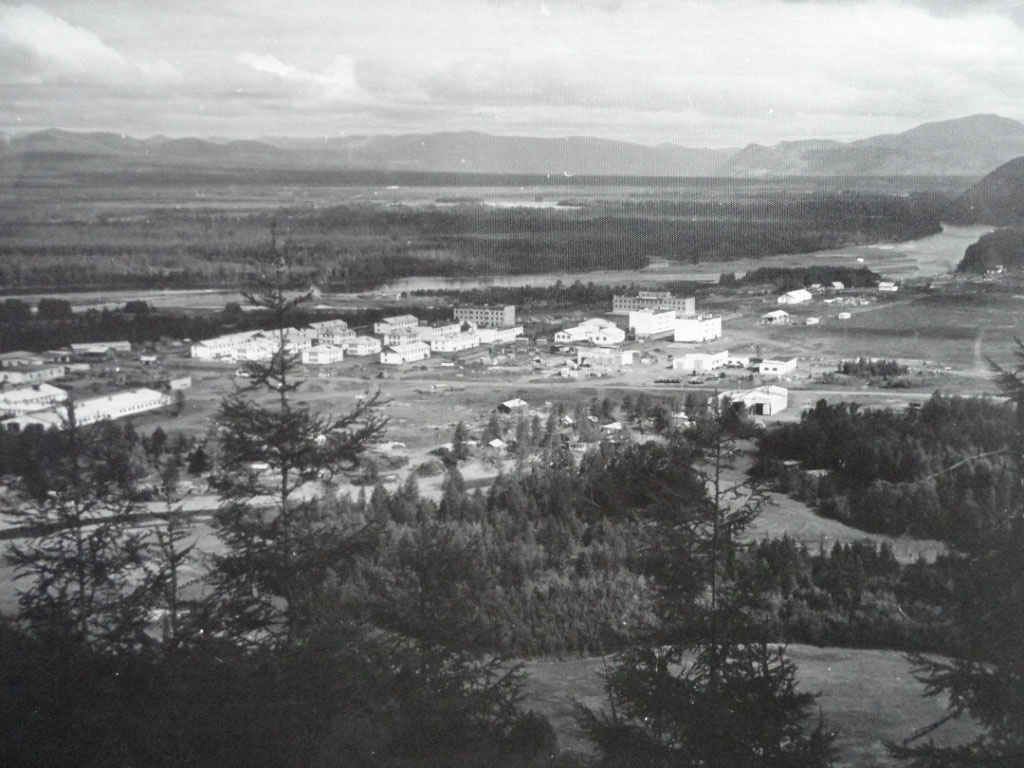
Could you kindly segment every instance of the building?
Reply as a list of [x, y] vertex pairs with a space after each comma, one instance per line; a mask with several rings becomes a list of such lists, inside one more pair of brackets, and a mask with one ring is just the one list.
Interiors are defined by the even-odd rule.
[[477, 328], [476, 332], [480, 340], [480, 344], [505, 344], [514, 342], [516, 338], [523, 335], [524, 330], [521, 325], [504, 328]]
[[555, 344], [567, 344], [589, 340], [590, 330], [578, 325], [555, 332], [553, 336], [553, 340]]
[[852, 316], [850, 312], [844, 312], [846, 311], [837, 313], [837, 318], [841, 320], [849, 320]]
[[672, 310], [661, 312], [653, 312], [649, 310], [630, 311], [628, 317], [629, 328], [637, 338], [662, 336], [674, 334], [677, 320], [676, 312]]
[[786, 293], [778, 297], [778, 304], [794, 305], [808, 302], [812, 300], [812, 294], [807, 289], [801, 288]]
[[462, 322], [447, 322], [430, 325], [422, 325], [418, 326], [412, 330], [417, 340], [422, 341], [428, 344], [440, 339], [450, 338], [459, 335], [462, 331]]
[[413, 315], [408, 314], [396, 316], [386, 317], [379, 321], [374, 323], [373, 330], [375, 334], [381, 335], [400, 328], [414, 328], [419, 324], [419, 320]]
[[498, 407], [498, 411], [507, 414], [523, 413], [527, 411], [528, 407], [528, 403], [520, 398], [516, 398], [502, 402]]
[[504, 305], [502, 306], [473, 306], [455, 307], [454, 316], [457, 321], [472, 323], [480, 327], [499, 328], [504, 328], [516, 325], [516, 305]]
[[108, 358], [120, 353], [131, 353], [131, 344], [127, 341], [113, 341], [111, 342], [79, 343], [74, 343], [69, 345], [72, 355], [77, 358]]
[[816, 325], [820, 323], [820, 318], [815, 316], [810, 316], [805, 319], [805, 325], [810, 326]]
[[190, 352], [192, 358], [211, 361], [216, 360], [223, 360], [236, 361], [243, 349], [249, 341], [262, 333], [258, 331], [246, 331], [216, 337], [195, 343], [191, 345]]
[[446, 336], [432, 340], [429, 344], [431, 353], [453, 353], [478, 347], [480, 344], [479, 336], [475, 332], [471, 331], [466, 333], [459, 333], [453, 336]]
[[332, 328], [325, 332], [318, 332], [318, 344], [326, 344], [343, 347], [357, 335], [353, 329], [347, 328]]
[[31, 386], [3, 391], [0, 391], [0, 415], [7, 416], [17, 415], [46, 409], [67, 399], [67, 394], [64, 390], [45, 383], [39, 383]]
[[765, 325], [784, 325], [790, 323], [791, 317], [788, 313], [783, 310], [775, 310], [761, 315], [760, 324]]
[[844, 283], [840, 281], [833, 281], [831, 284], [831, 288], [837, 291], [841, 291], [845, 289]]
[[395, 346], [421, 340], [417, 332], [418, 328], [416, 327], [399, 326], [394, 328], [389, 328], [382, 333], [382, 340], [383, 346]]
[[[74, 406], [74, 419], [77, 426], [85, 426], [103, 421], [124, 418], [152, 411], [171, 404], [173, 400], [171, 395], [148, 388], [141, 388], [76, 402]], [[45, 430], [65, 428], [69, 422], [68, 408], [62, 404], [47, 410], [33, 412], [5, 420], [2, 428], [12, 431], [20, 431], [31, 428], [36, 428]]]
[[382, 343], [379, 339], [368, 336], [357, 336], [345, 343], [344, 348], [347, 354], [351, 356], [366, 356], [378, 354], [382, 351]]
[[744, 391], [727, 392], [717, 395], [720, 402], [727, 400], [734, 404], [741, 405], [754, 415], [774, 415], [788, 408], [788, 390], [782, 387], [771, 385]]
[[341, 319], [335, 319], [323, 321], [313, 322], [308, 325], [317, 333], [318, 338], [331, 335], [337, 331], [342, 330], [347, 330], [348, 326], [347, 322]]
[[405, 344], [385, 347], [380, 353], [380, 363], [388, 365], [398, 365], [423, 360], [430, 357], [431, 349], [428, 344], [418, 341], [413, 341]]
[[627, 315], [631, 312], [642, 310], [661, 311], [670, 310], [683, 315], [695, 315], [695, 297], [676, 297], [669, 291], [641, 291], [635, 296], [627, 296], [613, 295], [612, 314], [621, 315]]
[[61, 365], [43, 365], [39, 366], [28, 366], [0, 369], [0, 385], [18, 386], [42, 383], [59, 379], [67, 375], [67, 366]]
[[895, 282], [889, 281], [883, 281], [878, 284], [878, 290], [882, 292], [898, 292], [898, 287]]
[[599, 318], [595, 318], [583, 322], [577, 325], [555, 333], [553, 339], [556, 344], [568, 344], [580, 342], [588, 342], [599, 345], [608, 346], [619, 344], [625, 341], [626, 335], [623, 330], [610, 321]]
[[344, 358], [344, 351], [343, 347], [326, 344], [319, 344], [306, 350], [302, 350], [302, 363], [308, 365], [327, 365], [342, 362]]
[[722, 334], [722, 317], [699, 316], [689, 317], [677, 318], [674, 333], [674, 341], [681, 342], [698, 343], [719, 338]]
[[788, 358], [766, 358], [761, 361], [758, 368], [758, 373], [762, 375], [770, 375], [783, 376], [795, 371], [798, 363], [798, 358], [794, 357]]
[[729, 356], [726, 361], [726, 366], [733, 368], [747, 368], [750, 364], [751, 360], [749, 356]]
[[634, 360], [634, 352], [630, 350], [625, 350], [603, 347], [577, 347], [576, 365], [589, 365], [593, 367], [618, 367], [632, 365]]
[[182, 377], [169, 380], [167, 386], [170, 391], [190, 389], [192, 386], [192, 380], [190, 376]]
[[713, 371], [726, 365], [729, 359], [728, 350], [723, 350], [716, 352], [697, 352], [687, 353], [673, 360], [673, 369], [696, 373]]
[[45, 357], [37, 354], [19, 350], [0, 354], [0, 369], [6, 369], [44, 365], [47, 361]]

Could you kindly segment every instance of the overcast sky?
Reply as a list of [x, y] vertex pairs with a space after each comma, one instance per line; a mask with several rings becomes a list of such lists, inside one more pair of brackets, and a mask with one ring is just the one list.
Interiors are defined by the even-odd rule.
[[1024, 14], [1021, 0], [665, 0], [203, 0], [39, 0], [26, 4], [0, 0], [0, 131], [13, 132], [49, 127], [107, 130], [142, 136], [157, 134], [237, 137], [330, 135], [475, 130], [502, 134], [593, 135], [652, 144], [667, 141], [693, 146], [729, 146], [813, 137], [848, 139], [909, 128], [921, 122], [987, 111], [1024, 120]]

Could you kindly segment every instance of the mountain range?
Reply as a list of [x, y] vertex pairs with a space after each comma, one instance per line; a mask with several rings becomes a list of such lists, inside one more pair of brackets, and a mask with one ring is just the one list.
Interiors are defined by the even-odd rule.
[[994, 115], [975, 115], [939, 122], [927, 123], [901, 133], [880, 135], [854, 141], [812, 140], [782, 142], [768, 146], [752, 144], [742, 148], [690, 148], [668, 143], [653, 146], [589, 137], [544, 138], [520, 136], [498, 136], [475, 132], [363, 136], [311, 139], [218, 140], [157, 137], [140, 139], [114, 133], [76, 132], [53, 129], [4, 137], [0, 145], [0, 174], [6, 178], [63, 172], [134, 171], [171, 168], [213, 170], [362, 170], [515, 174], [767, 177], [783, 176], [981, 176], [1013, 158], [1024, 155], [1024, 123]]

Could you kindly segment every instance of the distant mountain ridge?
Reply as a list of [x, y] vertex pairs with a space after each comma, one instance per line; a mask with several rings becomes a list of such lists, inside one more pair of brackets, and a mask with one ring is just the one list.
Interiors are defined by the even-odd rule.
[[881, 135], [855, 141], [810, 140], [722, 149], [693, 148], [667, 143], [654, 146], [590, 137], [541, 138], [522, 136], [498, 136], [476, 132], [337, 137], [324, 139], [210, 140], [191, 138], [173, 139], [160, 136], [142, 139], [114, 133], [82, 133], [53, 129], [3, 138], [0, 142], [0, 172], [6, 177], [35, 172], [144, 170], [170, 167], [215, 170], [345, 169], [492, 174], [515, 174], [768, 177], [777, 176], [981, 176], [1011, 159], [1024, 154], [1024, 123], [994, 115], [976, 115], [917, 126], [902, 133]]

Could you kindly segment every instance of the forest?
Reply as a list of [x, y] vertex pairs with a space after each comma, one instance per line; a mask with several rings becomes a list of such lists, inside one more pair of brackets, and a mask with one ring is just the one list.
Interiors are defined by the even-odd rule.
[[457, 207], [351, 204], [322, 209], [294, 208], [250, 212], [227, 209], [160, 208], [129, 215], [96, 214], [92, 217], [36, 220], [25, 212], [0, 221], [0, 284], [9, 292], [59, 290], [236, 287], [255, 284], [254, 263], [266, 252], [271, 226], [276, 224], [295, 252], [294, 269], [328, 290], [363, 291], [403, 277], [543, 273], [642, 268], [655, 258], [691, 264], [830, 249], [857, 243], [908, 240], [940, 232], [940, 208], [917, 197], [818, 193], [782, 195], [762, 199], [685, 202], [595, 202], [577, 208], [505, 210], [466, 204]]
[[[1006, 509], [1014, 484], [1009, 454], [1016, 418], [1011, 404], [989, 398], [962, 398], [936, 394], [919, 408], [905, 411], [870, 410], [846, 403], [831, 405], [822, 400], [801, 416], [800, 422], [773, 426], [760, 438], [754, 474], [772, 479], [815, 505], [819, 513], [864, 530], [895, 535], [939, 539], [967, 552], [985, 542], [987, 533], [1004, 522], [997, 510]], [[810, 483], [802, 481], [805, 471], [824, 471]], [[798, 461], [798, 471], [786, 465]]]
[[995, 270], [1000, 267], [1010, 270], [1019, 270], [1024, 268], [1024, 229], [1016, 228], [1001, 228], [981, 236], [978, 241], [969, 246], [966, 250], [963, 258], [957, 267], [957, 271], [963, 273], [984, 274], [990, 270]]

